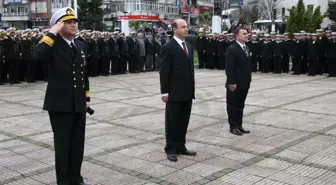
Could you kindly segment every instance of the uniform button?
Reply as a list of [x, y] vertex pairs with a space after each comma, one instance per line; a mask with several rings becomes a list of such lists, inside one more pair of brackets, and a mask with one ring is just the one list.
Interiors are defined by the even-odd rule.
[[75, 66], [75, 64], [72, 65]]
[[75, 74], [75, 71], [73, 71], [73, 74]]
[[74, 88], [76, 88], [76, 85], [74, 85]]
[[81, 66], [82, 67], [83, 67], [82, 63]]
[[84, 80], [84, 78], [81, 79]]
[[83, 89], [85, 87], [83, 84]]
[[76, 80], [76, 78], [73, 79]]
[[80, 73], [83, 74], [83, 71]]

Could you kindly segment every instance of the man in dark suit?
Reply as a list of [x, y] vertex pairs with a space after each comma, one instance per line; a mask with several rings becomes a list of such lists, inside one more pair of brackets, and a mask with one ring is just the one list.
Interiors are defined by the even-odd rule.
[[227, 79], [226, 84], [227, 92], [226, 99], [227, 107], [228, 119], [230, 126], [230, 133], [237, 135], [243, 135], [243, 133], [250, 133], [250, 131], [245, 129], [242, 127], [243, 119], [243, 110], [245, 105], [245, 101], [250, 87], [251, 79], [251, 65], [249, 59], [249, 50], [246, 46], [246, 42], [248, 41], [248, 33], [246, 29], [242, 28], [237, 28], [234, 33], [236, 40], [236, 42], [230, 46], [227, 50], [226, 61], [226, 71]]
[[48, 33], [44, 36], [36, 47], [33, 56], [36, 61], [43, 62], [50, 62], [50, 71], [43, 109], [48, 111], [51, 124], [54, 135], [55, 160], [57, 185], [86, 185], [83, 181], [81, 174], [81, 168], [84, 151], [85, 130], [86, 120], [86, 113], [90, 99], [89, 84], [88, 78], [86, 70], [85, 43], [75, 39], [77, 28], [77, 18], [74, 14], [72, 8], [62, 8], [54, 13], [50, 22], [51, 27]]
[[174, 33], [174, 37], [162, 47], [160, 55], [161, 62], [160, 67], [160, 83], [161, 87], [162, 101], [166, 103], [165, 121], [166, 135], [166, 143], [165, 150], [168, 160], [176, 162], [178, 154], [195, 156], [197, 153], [186, 149], [185, 145], [186, 141], [186, 136], [192, 105], [192, 101], [195, 97], [195, 85], [194, 70], [193, 49], [191, 45], [186, 43], [185, 38], [188, 34], [188, 24], [182, 19], [178, 19], [173, 22], [172, 26]]

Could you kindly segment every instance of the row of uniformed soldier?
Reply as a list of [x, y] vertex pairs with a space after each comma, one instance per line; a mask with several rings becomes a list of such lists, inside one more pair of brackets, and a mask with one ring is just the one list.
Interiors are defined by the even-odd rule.
[[[269, 34], [262, 33], [258, 36], [256, 35], [250, 35], [250, 41], [246, 44], [249, 48], [251, 65], [252, 65], [252, 72], [260, 71], [264, 73], [273, 72], [275, 73], [290, 72], [290, 61], [292, 61], [292, 70], [294, 75], [307, 74], [313, 76], [317, 74], [329, 73], [329, 77], [336, 76], [336, 69], [334, 49], [335, 49], [335, 33], [331, 33], [328, 29], [325, 34], [319, 29], [317, 33], [311, 34], [303, 31], [294, 34], [294, 40], [290, 39], [289, 33], [285, 33], [282, 35], [277, 35], [273, 31]], [[225, 68], [225, 58], [226, 48], [230, 46], [235, 41], [232, 34], [209, 34], [205, 35], [203, 30], [200, 28], [200, 37], [198, 38], [196, 47], [199, 59], [199, 68], [207, 68], [212, 69], [216, 68], [221, 70]]]
[[38, 29], [30, 30], [32, 29], [21, 30], [17, 30], [12, 27], [5, 30], [0, 30], [0, 55], [1, 59], [0, 70], [0, 84], [7, 82], [14, 84], [21, 83], [22, 81], [33, 82], [37, 80], [47, 80], [47, 72], [47, 67], [40, 65], [44, 64], [38, 64], [33, 60], [32, 56], [35, 46], [39, 41], [41, 37]]
[[314, 77], [317, 74], [329, 73], [329, 77], [335, 76], [335, 55], [334, 53], [336, 37], [336, 33], [331, 33], [331, 31], [326, 31], [325, 37], [323, 34], [323, 30], [317, 30], [317, 33], [310, 34], [302, 31], [294, 34], [294, 40], [289, 39], [289, 34], [285, 33], [284, 35], [266, 34], [258, 38], [257, 35], [253, 35], [251, 40], [248, 44], [250, 51], [250, 56], [252, 64], [252, 68], [255, 73], [258, 70], [265, 73], [270, 72], [278, 73], [285, 72], [289, 72], [290, 57], [292, 61], [292, 65], [293, 75], [307, 74]]
[[209, 34], [205, 35], [204, 30], [200, 29], [199, 35], [200, 35], [197, 41], [196, 49], [198, 54], [199, 64], [199, 68], [201, 69], [205, 68], [210, 69], [215, 69], [224, 70], [225, 68], [225, 56], [226, 50], [230, 45], [234, 43], [234, 35], [231, 33], [227, 34], [225, 39], [225, 36], [226, 32], [218, 34], [217, 33], [213, 34]]
[[103, 76], [119, 74], [125, 74], [127, 70], [127, 65], [129, 73], [145, 72], [144, 68], [148, 71], [158, 70], [159, 62], [159, 58], [158, 56], [162, 45], [170, 39], [168, 35], [162, 40], [157, 34], [154, 39], [151, 33], [149, 33], [147, 38], [144, 38], [144, 44], [145, 56], [140, 56], [139, 51], [141, 46], [139, 43], [136, 32], [132, 32], [129, 37], [126, 37], [124, 33], [114, 32], [112, 33], [83, 30], [77, 38], [79, 40], [83, 41], [86, 45], [86, 53], [88, 57], [88, 74], [93, 77], [101, 74]]

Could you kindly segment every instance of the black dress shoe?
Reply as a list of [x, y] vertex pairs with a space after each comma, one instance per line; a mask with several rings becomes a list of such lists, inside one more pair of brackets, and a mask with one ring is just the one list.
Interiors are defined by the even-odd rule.
[[195, 156], [197, 153], [194, 151], [186, 150], [182, 150], [184, 151], [180, 151], [179, 154], [182, 155], [191, 156]]
[[240, 136], [244, 134], [238, 129], [233, 129], [229, 131], [231, 132], [229, 133], [233, 133], [232, 134]]
[[238, 128], [240, 132], [245, 133], [250, 133], [250, 131], [246, 129], [242, 128], [244, 127], [239, 127], [241, 128]]
[[167, 154], [167, 159], [170, 161], [174, 162], [178, 161], [177, 155], [175, 154]]

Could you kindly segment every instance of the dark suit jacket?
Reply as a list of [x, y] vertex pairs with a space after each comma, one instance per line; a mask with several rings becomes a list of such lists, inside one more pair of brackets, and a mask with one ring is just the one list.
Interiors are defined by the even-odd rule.
[[50, 66], [48, 84], [45, 97], [43, 109], [48, 111], [65, 112], [86, 112], [86, 102], [90, 100], [88, 77], [86, 71], [86, 59], [84, 51], [85, 47], [84, 43], [75, 39], [77, 51], [75, 54], [67, 42], [61, 37], [48, 32], [47, 35], [42, 38], [40, 42], [36, 47], [33, 56], [36, 61], [46, 62], [50, 62]]
[[236, 42], [229, 47], [228, 46], [226, 57], [226, 65], [225, 63], [227, 79], [226, 83], [226, 87], [228, 87], [228, 85], [237, 84], [237, 88], [240, 89], [248, 89], [250, 88], [251, 76], [251, 64], [240, 45]]
[[189, 56], [187, 56], [182, 48], [174, 38], [162, 46], [160, 54], [161, 63], [160, 66], [160, 78], [161, 92], [162, 94], [169, 93], [169, 101], [187, 101], [191, 100], [195, 98], [195, 86], [194, 69], [193, 50], [191, 45], [187, 43], [187, 45]]

